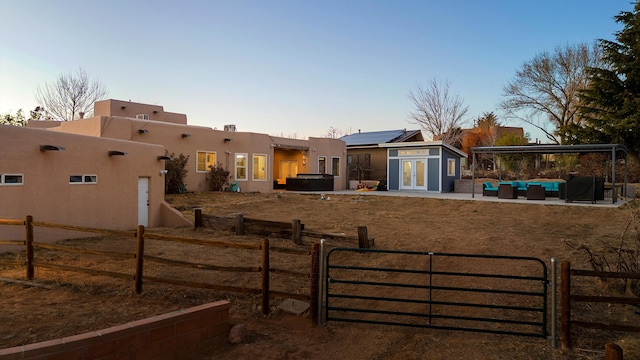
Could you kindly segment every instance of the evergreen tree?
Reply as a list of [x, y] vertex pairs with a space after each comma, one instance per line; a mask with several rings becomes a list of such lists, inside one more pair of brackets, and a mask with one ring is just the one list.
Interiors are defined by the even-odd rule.
[[636, 2], [633, 12], [622, 12], [615, 17], [616, 22], [623, 24], [624, 28], [615, 34], [617, 41], [599, 40], [602, 50], [604, 67], [589, 68], [590, 84], [588, 88], [580, 92], [580, 113], [583, 118], [584, 123], [571, 129], [572, 143], [620, 143], [626, 145], [633, 155], [638, 156], [640, 149], [640, 46], [640, 2]]

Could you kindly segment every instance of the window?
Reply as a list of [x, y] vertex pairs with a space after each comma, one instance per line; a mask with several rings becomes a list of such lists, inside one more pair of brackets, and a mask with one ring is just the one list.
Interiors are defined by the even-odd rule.
[[267, 155], [263, 154], [253, 154], [253, 180], [267, 180]]
[[326, 157], [324, 156], [320, 156], [318, 159], [318, 173], [322, 174], [326, 173]]
[[0, 185], [8, 185], [6, 186], [15, 185], [23, 185], [23, 175], [21, 174], [0, 174]]
[[245, 153], [241, 154], [236, 154], [236, 163], [235, 176], [236, 180], [247, 180], [247, 155], [248, 154]]
[[455, 176], [456, 174], [456, 163], [455, 159], [448, 159], [447, 176]]
[[76, 175], [74, 174], [69, 176], [69, 183], [72, 184], [96, 184], [97, 182], [97, 175]]
[[332, 174], [335, 178], [336, 177], [340, 176], [340, 158], [336, 157], [333, 157], [332, 160]]
[[197, 151], [197, 165], [196, 172], [207, 172], [216, 165], [216, 152], [201, 151]]

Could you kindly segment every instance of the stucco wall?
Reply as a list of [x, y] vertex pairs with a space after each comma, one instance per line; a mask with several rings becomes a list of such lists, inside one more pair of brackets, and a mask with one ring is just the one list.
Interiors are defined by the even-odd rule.
[[[323, 138], [311, 138], [307, 140], [274, 137], [264, 134], [245, 132], [235, 132], [216, 130], [206, 127], [175, 124], [157, 121], [149, 121], [118, 117], [101, 116], [88, 119], [66, 122], [54, 130], [72, 133], [80, 132], [84, 134], [132, 141], [153, 144], [161, 144], [168, 150], [169, 154], [189, 156], [185, 183], [188, 191], [208, 191], [207, 172], [198, 172], [197, 167], [197, 151], [203, 151], [215, 153], [217, 163], [230, 171], [230, 182], [238, 181], [242, 191], [273, 192], [273, 181], [279, 177], [279, 161], [284, 153], [289, 153], [291, 158], [299, 160], [298, 173], [316, 173], [318, 156], [327, 156], [329, 173], [332, 157], [340, 157], [340, 176], [336, 177], [334, 189], [341, 190], [346, 188], [346, 145], [342, 140]], [[267, 176], [265, 180], [253, 178], [253, 157], [256, 153], [267, 155]], [[248, 175], [246, 180], [239, 180], [235, 177], [236, 171], [236, 154], [247, 154], [248, 160], [247, 169]]]
[[[80, 226], [114, 229], [134, 229], [138, 224], [138, 177], [149, 178], [149, 226], [161, 226], [161, 205], [164, 198], [164, 177], [160, 172], [164, 167], [164, 161], [158, 161], [156, 156], [164, 154], [164, 146], [85, 136], [46, 130], [0, 125], [0, 174], [23, 174], [23, 185], [0, 185], [0, 218], [24, 219], [27, 215], [33, 215], [35, 220]], [[70, 184], [70, 175], [97, 175], [96, 184]], [[65, 147], [65, 151], [41, 151], [39, 146], [46, 144]], [[110, 149], [126, 152], [128, 156], [108, 156]]]
[[134, 118], [140, 114], [147, 114], [149, 120], [164, 121], [162, 122], [181, 124], [187, 124], [187, 115], [178, 113], [166, 112], [162, 106], [110, 99], [94, 102], [94, 116], [113, 116]]

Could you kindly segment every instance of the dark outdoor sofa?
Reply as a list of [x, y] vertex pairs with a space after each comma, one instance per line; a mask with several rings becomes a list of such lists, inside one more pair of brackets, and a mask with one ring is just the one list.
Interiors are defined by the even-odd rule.
[[498, 196], [498, 189], [495, 185], [488, 181], [483, 183], [483, 196]]

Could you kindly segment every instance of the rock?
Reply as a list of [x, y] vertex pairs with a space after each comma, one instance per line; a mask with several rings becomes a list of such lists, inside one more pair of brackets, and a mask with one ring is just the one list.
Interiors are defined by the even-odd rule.
[[248, 331], [245, 325], [243, 324], [237, 324], [231, 328], [228, 340], [230, 344], [238, 344], [246, 342], [248, 338]]
[[299, 316], [306, 312], [310, 307], [309, 303], [293, 299], [287, 299], [278, 305], [278, 309], [282, 310], [286, 312], [294, 314]]

